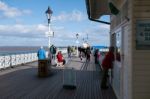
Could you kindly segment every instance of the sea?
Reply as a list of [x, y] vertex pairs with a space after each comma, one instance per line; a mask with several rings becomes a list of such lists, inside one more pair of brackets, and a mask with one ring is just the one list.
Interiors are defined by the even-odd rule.
[[[40, 47], [41, 46], [0, 46], [0, 55], [14, 54], [25, 53], [37, 52]], [[44, 47], [45, 50], [48, 50], [48, 47]]]
[[[30, 53], [37, 52], [40, 47], [41, 46], [0, 46], [0, 55], [16, 54], [23, 53]], [[91, 46], [95, 49], [98, 49], [107, 48], [107, 46]], [[48, 51], [48, 47], [44, 46], [43, 48], [47, 51]], [[67, 48], [65, 46], [61, 47], [63, 46], [57, 48]]]
[[91, 46], [95, 49], [99, 49], [108, 48], [108, 46]]

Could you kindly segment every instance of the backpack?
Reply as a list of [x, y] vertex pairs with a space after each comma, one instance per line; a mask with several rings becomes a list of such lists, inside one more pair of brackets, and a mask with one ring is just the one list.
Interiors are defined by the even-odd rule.
[[53, 54], [56, 54], [56, 47], [53, 47]]

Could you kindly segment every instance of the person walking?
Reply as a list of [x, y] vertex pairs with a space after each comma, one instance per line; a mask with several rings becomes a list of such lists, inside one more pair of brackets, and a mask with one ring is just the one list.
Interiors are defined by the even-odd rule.
[[98, 49], [95, 49], [94, 53], [95, 63], [96, 64], [98, 64]]
[[46, 53], [42, 46], [41, 47], [38, 51], [37, 56], [38, 56], [38, 60], [46, 59]]
[[82, 47], [78, 47], [79, 53], [79, 57], [82, 62]]
[[101, 55], [101, 54], [98, 48], [97, 57], [97, 63], [100, 67], [101, 63], [100, 61]]
[[109, 78], [108, 72], [110, 68], [111, 70], [113, 66], [114, 56], [114, 47], [110, 47], [109, 50], [109, 51], [105, 56], [102, 62], [102, 70], [103, 74], [102, 75], [101, 88], [103, 89], [107, 89], [108, 87], [107, 83], [108, 85], [108, 76]]
[[87, 47], [86, 52], [86, 60], [89, 61], [90, 61], [90, 57], [91, 53], [90, 47]]
[[56, 48], [53, 44], [50, 48], [50, 52], [52, 56], [52, 59], [55, 59], [56, 49]]
[[71, 58], [71, 47], [69, 45], [67, 48], [68, 58]]

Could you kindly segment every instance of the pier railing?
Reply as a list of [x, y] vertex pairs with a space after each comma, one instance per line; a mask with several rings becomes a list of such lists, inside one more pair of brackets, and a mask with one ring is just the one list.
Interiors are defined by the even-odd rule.
[[[6, 54], [0, 55], [0, 69], [4, 69], [10, 67], [12, 67], [23, 64], [36, 61], [38, 60], [37, 53], [38, 52], [23, 52], [21, 53], [16, 53]], [[66, 54], [67, 52], [67, 48], [58, 48], [58, 51], [62, 51], [63, 54]], [[46, 57], [48, 57], [48, 51], [46, 51]]]
[[23, 53], [21, 54], [14, 54], [8, 55], [10, 54], [6, 55], [1, 55], [0, 58], [0, 69], [3, 69], [9, 67], [13, 67], [13, 66], [22, 64], [34, 61], [37, 61], [38, 60], [37, 53]]
[[[27, 53], [24, 52], [22, 53], [16, 53], [6, 54], [0, 55], [0, 69], [4, 69], [10, 67], [12, 67], [23, 64], [36, 61], [38, 60], [37, 53], [38, 52], [25, 52]], [[67, 49], [65, 48], [58, 48], [58, 51], [62, 51], [63, 54], [66, 54], [67, 53]], [[48, 50], [46, 53], [46, 57], [48, 57]]]
[[[6, 54], [0, 55], [0, 69], [4, 69], [10, 67], [12, 67], [23, 64], [36, 61], [38, 60], [37, 53], [38, 52], [25, 52], [27, 53], [24, 52], [22, 53], [16, 53]], [[62, 54], [66, 55], [67, 51], [67, 48], [58, 48], [57, 51], [62, 51]], [[103, 52], [107, 52], [107, 49], [102, 49], [99, 51]], [[46, 57], [48, 57], [48, 50], [46, 53]]]

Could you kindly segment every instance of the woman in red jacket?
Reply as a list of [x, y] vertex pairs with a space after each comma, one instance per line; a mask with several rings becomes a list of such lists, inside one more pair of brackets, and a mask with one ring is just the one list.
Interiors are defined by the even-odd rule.
[[63, 66], [65, 64], [65, 60], [60, 50], [57, 55], [57, 60], [60, 66]]
[[102, 78], [101, 87], [103, 89], [107, 89], [108, 88], [107, 84], [108, 70], [112, 68], [113, 63], [114, 59], [114, 47], [110, 47], [109, 50], [109, 51], [105, 56], [105, 57], [102, 62], [103, 74]]
[[62, 56], [61, 51], [59, 51], [57, 55], [57, 61], [59, 62], [63, 62], [63, 54]]

